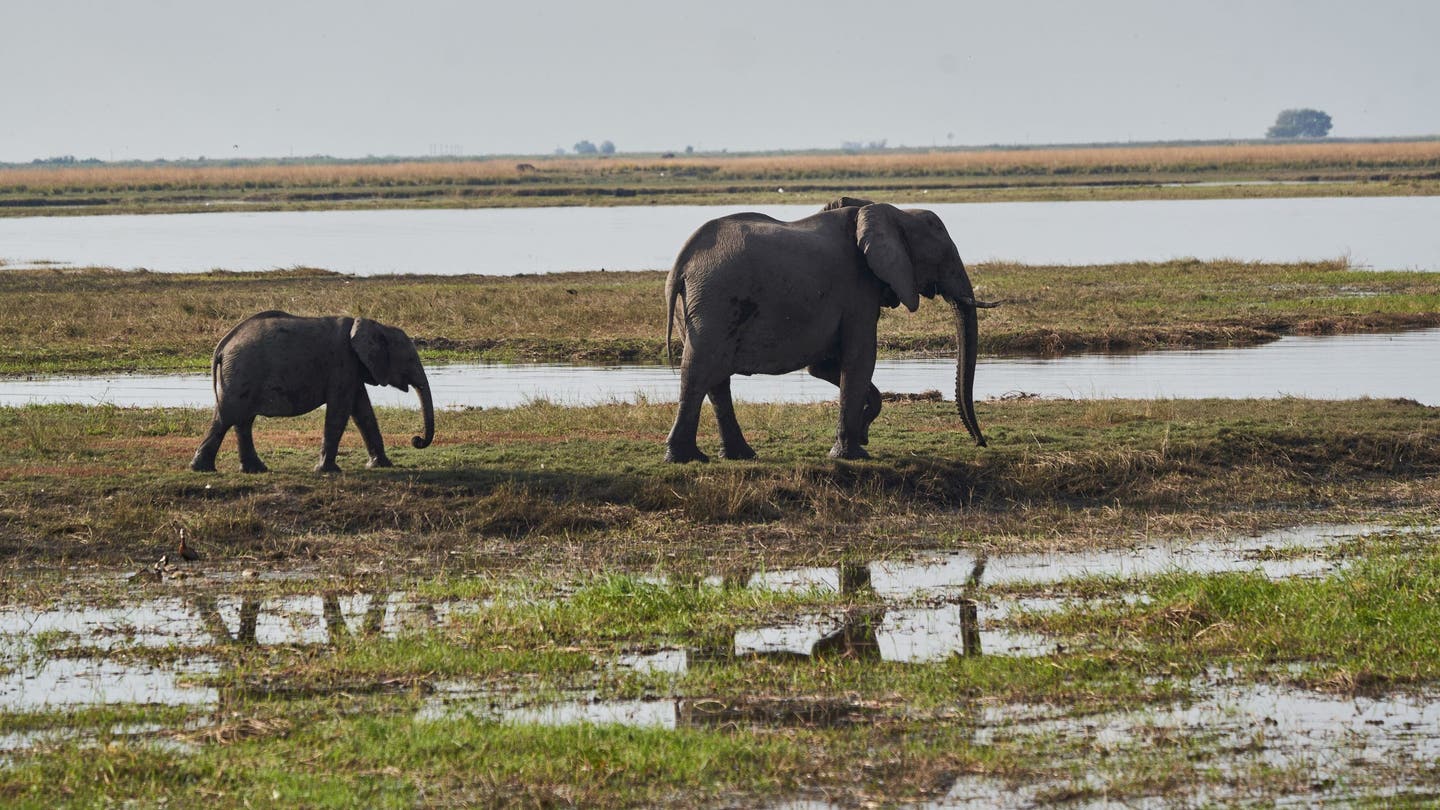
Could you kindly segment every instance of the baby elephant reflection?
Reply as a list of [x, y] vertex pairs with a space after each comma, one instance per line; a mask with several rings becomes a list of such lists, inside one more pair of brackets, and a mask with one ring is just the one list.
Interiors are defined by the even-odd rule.
[[323, 446], [316, 472], [336, 472], [337, 447], [348, 420], [353, 419], [366, 444], [370, 467], [391, 467], [365, 385], [389, 385], [405, 392], [414, 385], [423, 409], [424, 435], [412, 438], [414, 448], [428, 447], [434, 436], [433, 402], [427, 377], [414, 345], [402, 330], [360, 317], [297, 317], [281, 311], [264, 311], [240, 323], [217, 344], [212, 360], [212, 379], [216, 402], [213, 424], [189, 466], [195, 471], [214, 471], [216, 455], [226, 432], [235, 427], [242, 470], [250, 474], [268, 470], [256, 453], [251, 431], [256, 416], [297, 416], [326, 405]]

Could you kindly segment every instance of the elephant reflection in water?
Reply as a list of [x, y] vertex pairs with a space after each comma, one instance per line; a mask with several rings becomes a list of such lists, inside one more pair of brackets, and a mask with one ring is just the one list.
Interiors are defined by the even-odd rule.
[[[257, 631], [262, 610], [262, 600], [254, 597], [243, 597], [239, 607], [237, 628], [233, 634], [222, 613], [218, 599], [214, 596], [198, 595], [191, 600], [206, 630], [218, 644], [259, 645]], [[419, 631], [437, 626], [440, 620], [432, 603], [407, 601], [395, 605], [391, 617], [394, 629]], [[335, 644], [353, 635], [345, 617], [338, 593], [326, 593], [321, 598], [321, 616], [327, 631], [326, 643]], [[387, 611], [391, 606], [391, 600], [383, 594], [369, 594], [368, 604], [360, 621], [359, 635], [363, 637], [380, 636], [385, 629]]]

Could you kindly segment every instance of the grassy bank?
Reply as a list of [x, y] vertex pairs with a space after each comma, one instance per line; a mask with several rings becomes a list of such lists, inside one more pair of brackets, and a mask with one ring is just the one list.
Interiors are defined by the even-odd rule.
[[[962, 435], [951, 403], [892, 402], [871, 430], [871, 463], [836, 463], [825, 458], [837, 419], [833, 405], [741, 405], [739, 417], [762, 461], [673, 467], [660, 461], [673, 407], [662, 404], [565, 408], [539, 403], [524, 408], [441, 413], [435, 446], [422, 452], [404, 446], [419, 417], [407, 411], [380, 415], [397, 468], [367, 472], [355, 430], [345, 436], [338, 477], [311, 474], [319, 443], [320, 417], [259, 421], [258, 448], [275, 474], [242, 476], [229, 438], [213, 476], [184, 469], [209, 421], [204, 411], [35, 406], [0, 411], [0, 552], [14, 564], [135, 563], [153, 560], [185, 529], [220, 560], [250, 559], [280, 569], [317, 563], [344, 573], [382, 560], [429, 569], [549, 566], [571, 571], [662, 566], [703, 571], [824, 561], [885, 550], [983, 541], [998, 548], [1074, 546], [1113, 543], [1139, 535], [1282, 523], [1297, 514], [1344, 516], [1435, 509], [1440, 440], [1434, 409], [1401, 401], [1322, 402], [1279, 400], [1130, 402], [1011, 401], [983, 403], [978, 409], [992, 447], [975, 449]], [[701, 447], [716, 444], [708, 417]]]
[[[260, 310], [282, 309], [299, 314], [351, 313], [398, 325], [419, 341], [426, 360], [658, 362], [664, 359], [663, 272], [596, 272], [514, 277], [436, 276], [351, 277], [313, 269], [252, 273], [165, 274], [94, 269], [41, 269], [0, 271], [0, 373], [207, 369], [212, 348], [234, 323]], [[1440, 274], [1355, 271], [1338, 262], [1290, 264], [1178, 261], [1069, 268], [982, 263], [969, 268], [980, 295], [1006, 303], [981, 315], [980, 348], [984, 354], [1055, 355], [1085, 351], [1248, 345], [1285, 335], [1403, 329], [1440, 324]], [[880, 321], [880, 347], [884, 356], [953, 352], [954, 326], [946, 307], [929, 302], [914, 314], [886, 309]]]
[[143, 213], [231, 210], [300, 210], [385, 207], [498, 207], [568, 205], [803, 203], [819, 205], [843, 193], [940, 202], [1021, 200], [1143, 199], [1435, 194], [1440, 188], [1440, 140], [1406, 142], [1251, 143], [1068, 148], [888, 150], [855, 154], [828, 152], [769, 155], [625, 156], [602, 158], [509, 157], [454, 161], [262, 161], [234, 164], [203, 162], [168, 164], [16, 167], [0, 169], [0, 215]]

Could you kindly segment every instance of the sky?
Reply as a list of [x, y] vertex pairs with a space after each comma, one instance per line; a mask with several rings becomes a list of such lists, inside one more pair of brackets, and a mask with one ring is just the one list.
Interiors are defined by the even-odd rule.
[[112, 160], [332, 155], [545, 154], [583, 140], [612, 141], [619, 151], [809, 149], [883, 140], [891, 146], [1077, 143], [1261, 137], [1282, 108], [1314, 107], [1332, 115], [1334, 137], [1440, 135], [1440, 3], [1434, 0], [1183, 2], [1167, 0], [933, 0], [782, 0], [687, 3], [682, 0], [525, 0], [521, 2], [275, 0], [5, 0], [0, 6], [0, 162], [64, 155]]

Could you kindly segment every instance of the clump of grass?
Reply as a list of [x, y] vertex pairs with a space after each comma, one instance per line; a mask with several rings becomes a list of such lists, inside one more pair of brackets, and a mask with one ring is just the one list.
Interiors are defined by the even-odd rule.
[[1145, 658], [1168, 664], [1200, 661], [1214, 667], [1226, 663], [1245, 668], [1269, 668], [1282, 664], [1304, 664], [1309, 668], [1290, 676], [1312, 687], [1354, 690], [1397, 684], [1431, 683], [1440, 678], [1440, 612], [1432, 596], [1440, 582], [1440, 556], [1430, 547], [1415, 551], [1392, 549], [1354, 560], [1342, 572], [1320, 580], [1271, 580], [1258, 573], [1164, 575], [1142, 585], [1150, 600], [1140, 605], [1087, 606], [1084, 611], [1032, 617], [1031, 624], [1047, 631], [1089, 638], [1100, 647], [1125, 647], [1138, 637], [1146, 642]]

